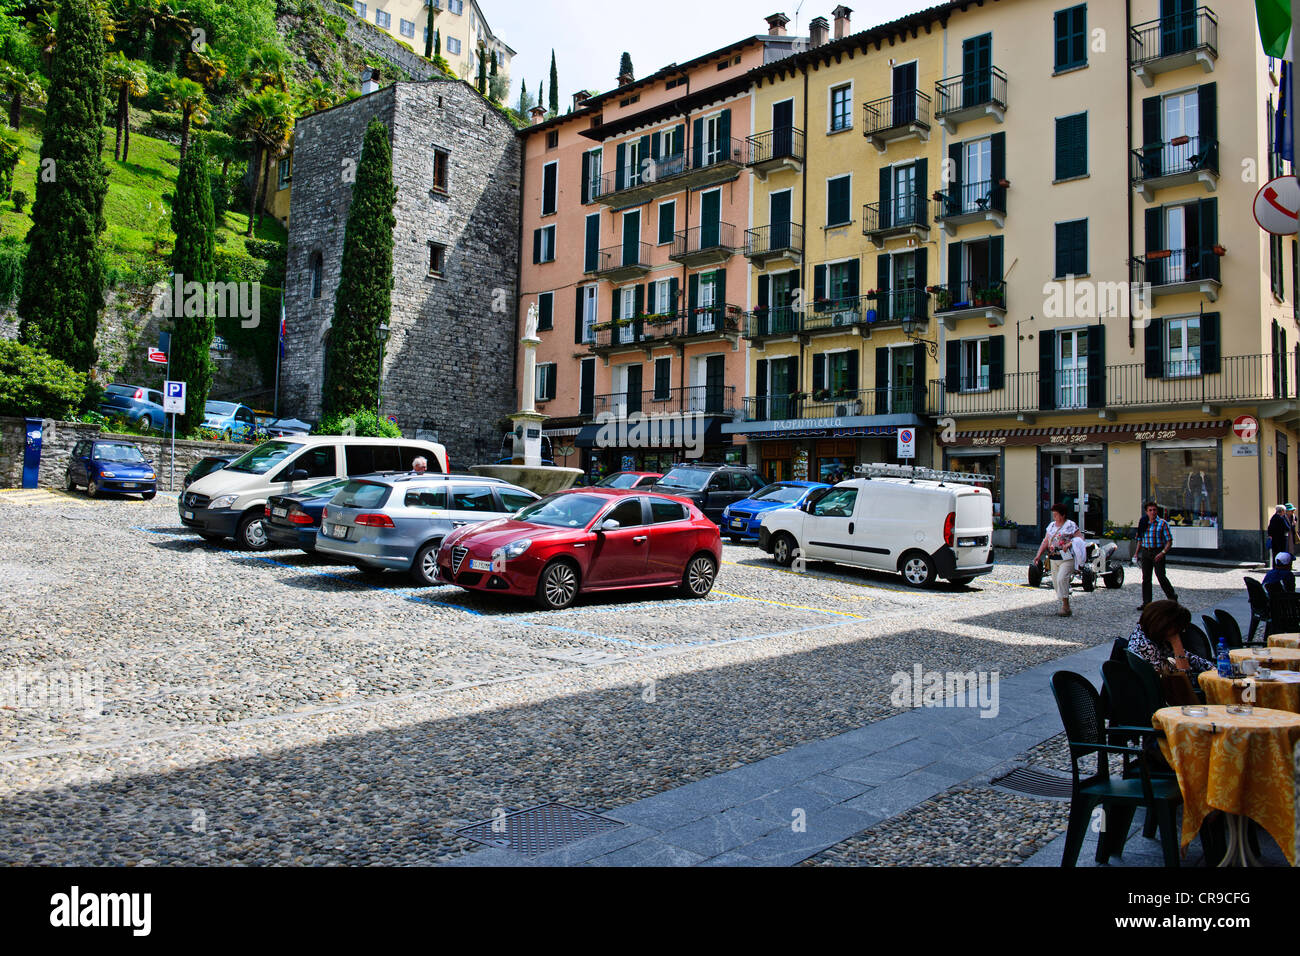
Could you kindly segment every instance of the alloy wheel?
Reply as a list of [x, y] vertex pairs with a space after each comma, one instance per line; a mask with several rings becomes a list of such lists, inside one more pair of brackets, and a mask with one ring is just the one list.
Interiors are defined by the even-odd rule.
[[565, 607], [573, 601], [576, 595], [577, 587], [577, 576], [572, 566], [566, 563], [559, 563], [551, 567], [546, 574], [543, 586], [543, 591], [547, 602], [552, 607], [557, 609]]
[[712, 589], [716, 573], [716, 568], [712, 559], [704, 555], [700, 555], [693, 559], [687, 569], [687, 585], [691, 593], [698, 597], [706, 596]]

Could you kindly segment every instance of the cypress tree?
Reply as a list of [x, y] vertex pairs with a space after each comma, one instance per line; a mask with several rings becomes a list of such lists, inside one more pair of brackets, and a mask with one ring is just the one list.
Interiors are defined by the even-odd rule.
[[434, 41], [436, 33], [435, 28], [435, 6], [431, 0], [427, 8], [425, 47], [425, 51], [424, 55], [426, 59], [432, 59], [434, 52]]
[[396, 192], [393, 182], [391, 148], [387, 126], [376, 118], [367, 127], [347, 221], [340, 279], [326, 352], [322, 415], [345, 414], [375, 407], [379, 382], [379, 326], [389, 321], [393, 280], [393, 238], [396, 221], [394, 211]]
[[521, 80], [521, 84], [520, 103], [518, 112], [522, 116], [526, 116], [529, 108], [529, 101], [527, 95], [526, 80]]
[[434, 56], [441, 56], [441, 50], [440, 31], [435, 31], [434, 35], [435, 39]]
[[480, 94], [486, 94], [487, 84], [487, 65], [484, 56], [484, 48], [480, 44], [477, 68], [477, 76], [476, 85]]
[[107, 169], [101, 159], [105, 114], [103, 25], [92, 3], [63, 3], [59, 13], [56, 50], [51, 63], [51, 84], [26, 255], [23, 286], [18, 303], [21, 341], [41, 348], [79, 371], [88, 371], [96, 361], [95, 337], [104, 300], [103, 264], [98, 239], [105, 227], [103, 207], [107, 186]]
[[558, 78], [555, 53], [553, 48], [550, 72], [549, 109], [550, 115], [557, 115], [559, 110]]
[[634, 75], [633, 63], [629, 52], [622, 53], [618, 75], [621, 77], [625, 75]]
[[[189, 149], [180, 166], [171, 220], [175, 241], [172, 263], [175, 283], [203, 283], [215, 282], [215, 221], [208, 164], [202, 145], [198, 143]], [[215, 318], [206, 301], [199, 307], [197, 300], [189, 301], [182, 286], [180, 300], [188, 304], [181, 315], [174, 316], [171, 336], [170, 373], [173, 380], [187, 382], [186, 411], [177, 424], [177, 431], [189, 433], [202, 424], [212, 380], [211, 345], [216, 331]]]

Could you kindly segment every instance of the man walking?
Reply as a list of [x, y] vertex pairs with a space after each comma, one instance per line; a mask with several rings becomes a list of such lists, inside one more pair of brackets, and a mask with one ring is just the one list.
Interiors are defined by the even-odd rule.
[[1152, 573], [1155, 572], [1166, 598], [1172, 601], [1177, 601], [1176, 592], [1168, 580], [1165, 567], [1165, 559], [1172, 545], [1172, 533], [1168, 524], [1158, 513], [1158, 508], [1154, 500], [1145, 504], [1146, 524], [1139, 538], [1140, 556], [1142, 572], [1142, 604], [1139, 611], [1152, 602]]

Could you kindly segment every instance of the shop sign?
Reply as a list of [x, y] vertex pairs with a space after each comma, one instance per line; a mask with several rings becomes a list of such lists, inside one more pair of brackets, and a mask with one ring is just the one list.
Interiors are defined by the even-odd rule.
[[1258, 450], [1259, 446], [1256, 444], [1234, 444], [1232, 447], [1232, 457], [1258, 457]]
[[1067, 447], [1096, 443], [1169, 441], [1193, 438], [1216, 438], [1228, 435], [1230, 422], [1222, 421], [1049, 428], [1036, 428], [959, 432], [953, 441], [946, 442], [947, 446], [984, 447], [994, 448], [1008, 446]]

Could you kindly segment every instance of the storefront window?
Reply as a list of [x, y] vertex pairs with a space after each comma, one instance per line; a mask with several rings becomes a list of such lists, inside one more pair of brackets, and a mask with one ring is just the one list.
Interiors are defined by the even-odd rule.
[[978, 485], [990, 489], [994, 505], [994, 514], [1002, 514], [1002, 496], [1000, 467], [1001, 455], [996, 453], [986, 455], [970, 456], [948, 455], [944, 467], [951, 471], [990, 476], [992, 481]]
[[1217, 529], [1219, 522], [1219, 455], [1216, 445], [1208, 444], [1199, 447], [1147, 448], [1147, 499], [1156, 501], [1163, 515], [1175, 529], [1184, 528]]
[[856, 442], [852, 440], [817, 441], [815, 468], [809, 479], [832, 484], [854, 477], [854, 467], [857, 463]]

